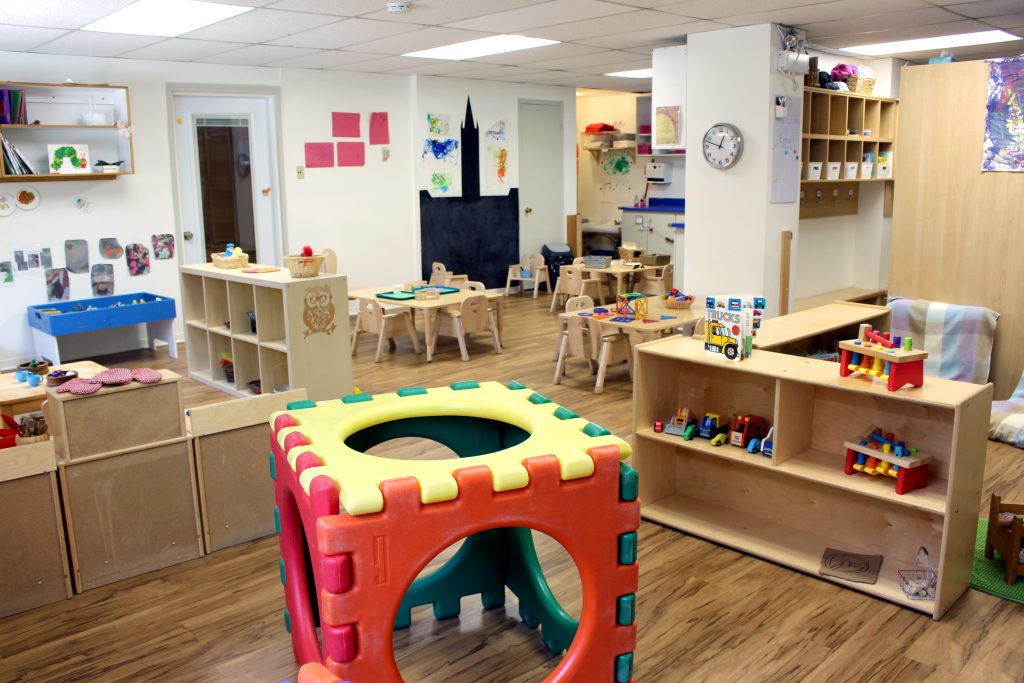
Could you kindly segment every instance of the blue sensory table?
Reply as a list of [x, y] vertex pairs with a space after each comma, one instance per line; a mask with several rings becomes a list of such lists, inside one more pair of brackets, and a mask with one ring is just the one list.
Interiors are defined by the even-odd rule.
[[28, 321], [32, 331], [36, 356], [55, 364], [62, 363], [61, 350], [74, 342], [75, 335], [107, 329], [145, 324], [148, 348], [155, 349], [156, 340], [167, 342], [171, 358], [177, 358], [177, 348], [174, 337], [173, 322], [176, 316], [176, 308], [174, 299], [146, 293], [134, 293], [95, 298], [58, 302], [27, 307]]

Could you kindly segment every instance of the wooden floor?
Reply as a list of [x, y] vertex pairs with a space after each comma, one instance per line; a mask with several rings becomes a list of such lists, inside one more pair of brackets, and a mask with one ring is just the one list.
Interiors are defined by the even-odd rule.
[[[672, 683], [694, 681], [1024, 681], [1024, 607], [971, 589], [941, 622], [850, 590], [646, 522], [641, 526], [636, 681]], [[0, 682], [276, 682], [296, 675], [288, 636], [282, 622], [283, 597], [278, 574], [277, 539], [267, 538], [147, 575], [100, 588], [44, 608], [0, 620]], [[437, 386], [461, 379], [518, 380], [621, 435], [630, 434], [631, 389], [624, 366], [610, 372], [604, 395], [593, 395], [591, 378], [582, 363], [570, 363], [564, 384], [552, 386], [555, 320], [545, 299], [511, 297], [506, 310], [504, 355], [494, 355], [484, 334], [470, 347], [471, 362], [461, 363], [454, 340], [445, 340], [431, 365], [414, 355], [406, 339], [381, 364], [372, 363], [372, 340], [362, 340], [354, 367], [355, 383], [365, 392], [384, 392], [411, 385]], [[462, 618], [435, 623], [428, 607], [415, 610], [412, 628], [394, 635], [398, 662], [406, 681], [522, 683], [541, 680], [559, 661], [544, 652], [538, 634], [519, 623], [513, 606], [483, 613], [476, 598], [464, 600]], [[995, 490], [1011, 500], [1024, 500], [1024, 452], [990, 442], [983, 499]], [[574, 566], [558, 544], [540, 539], [541, 557], [556, 595], [578, 616], [580, 595]], [[183, 363], [169, 361], [166, 354], [141, 351], [96, 359], [108, 365], [167, 367], [184, 373]], [[184, 385], [187, 406], [227, 399], [215, 390], [188, 380]], [[404, 449], [430, 458], [439, 454], [409, 443]]]

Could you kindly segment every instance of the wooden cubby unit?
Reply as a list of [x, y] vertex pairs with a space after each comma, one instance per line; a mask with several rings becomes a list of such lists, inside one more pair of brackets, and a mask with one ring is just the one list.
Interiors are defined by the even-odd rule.
[[[0, 82], [1, 89], [24, 91], [27, 124], [0, 124], [0, 135], [14, 145], [38, 174], [8, 174], [0, 162], [0, 183], [27, 183], [58, 181], [115, 180], [118, 176], [135, 174], [131, 124], [131, 113], [128, 88], [124, 86], [61, 83]], [[47, 145], [80, 144], [88, 145], [90, 171], [95, 160], [123, 161], [117, 173], [50, 174]], [[82, 123], [82, 115], [88, 113], [103, 114], [106, 123], [100, 125]], [[117, 128], [117, 121], [123, 122], [124, 129]]]
[[[222, 269], [209, 264], [181, 266], [181, 275], [186, 327], [187, 353], [190, 377], [236, 396], [253, 396], [249, 382], [260, 380], [262, 393], [270, 393], [277, 389], [304, 388], [313, 400], [337, 398], [352, 391], [347, 290], [346, 276], [321, 274], [312, 278], [292, 278], [286, 269], [268, 273], [247, 274], [238, 269]], [[309, 307], [315, 307], [320, 317], [333, 316], [326, 330], [309, 328], [306, 321]], [[219, 363], [222, 353], [232, 353], [235, 380], [229, 381]], [[256, 316], [256, 333], [252, 331], [250, 311]]]
[[[634, 401], [635, 466], [640, 473], [642, 514], [645, 518], [941, 619], [969, 586], [993, 387], [928, 378], [923, 387], [889, 393], [883, 385], [856, 378], [839, 378], [837, 364], [759, 350], [738, 364], [704, 352], [700, 340], [678, 336], [642, 344], [637, 349]], [[931, 457], [928, 487], [897, 495], [893, 478], [844, 473], [845, 441], [861, 434], [868, 425], [879, 425]], [[774, 428], [774, 455], [768, 457], [731, 446], [712, 447], [708, 440], [683, 438], [653, 431], [654, 420], [668, 421], [679, 406], [726, 415], [752, 413], [765, 417]], [[826, 547], [884, 556], [878, 579], [874, 584], [854, 583], [817, 574]], [[911, 569], [919, 546], [928, 547], [938, 577], [935, 600], [909, 600], [900, 588], [897, 569]]]

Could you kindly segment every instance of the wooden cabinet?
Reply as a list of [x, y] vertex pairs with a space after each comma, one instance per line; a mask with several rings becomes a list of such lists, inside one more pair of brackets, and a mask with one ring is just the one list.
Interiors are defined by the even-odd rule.
[[[635, 467], [640, 471], [642, 513], [645, 518], [816, 576], [826, 547], [885, 557], [875, 584], [820, 578], [941, 618], [969, 586], [986, 448], [986, 433], [992, 394], [992, 387], [928, 378], [922, 388], [888, 392], [884, 386], [859, 379], [839, 377], [837, 364], [759, 350], [738, 364], [705, 353], [699, 339], [673, 337], [638, 346], [634, 399]], [[860, 436], [869, 425], [883, 427], [931, 458], [928, 487], [897, 495], [892, 477], [844, 474], [845, 441]], [[707, 439], [692, 440], [653, 431], [654, 420], [669, 420], [679, 406], [726, 415], [752, 413], [765, 417], [774, 428], [774, 452], [768, 457], [728, 445], [713, 447]], [[918, 546], [928, 547], [938, 575], [935, 600], [908, 600], [900, 587], [896, 570], [911, 568]]]
[[[11, 175], [0, 163], [0, 182], [25, 182], [95, 180], [112, 180], [121, 175], [129, 175], [135, 173], [128, 88], [123, 86], [0, 82], [0, 89], [24, 92], [26, 122], [22, 124], [0, 124], [0, 136], [18, 148], [21, 154], [37, 173], [33, 175]], [[91, 174], [52, 174], [49, 167], [48, 145], [88, 145], [87, 164]], [[117, 173], [101, 173], [92, 165], [99, 160], [122, 163]]]
[[[897, 100], [816, 88], [805, 88], [803, 103], [803, 125], [802, 136], [805, 183], [827, 180], [827, 163], [840, 163], [839, 177], [832, 182], [846, 181], [890, 180], [893, 176], [879, 166], [878, 159], [892, 159], [896, 140]], [[808, 163], [824, 163], [820, 178], [807, 178]], [[846, 173], [845, 163], [858, 164], [852, 177]], [[864, 166], [865, 155], [876, 160], [870, 169]]]
[[55, 476], [56, 463], [52, 440], [0, 450], [0, 549], [0, 618], [70, 597], [71, 593], [63, 524]]
[[206, 553], [269, 535], [275, 532], [273, 483], [271, 478], [267, 444], [270, 414], [287, 408], [288, 403], [306, 399], [306, 392], [300, 389], [219, 403], [189, 409], [188, 426], [195, 454], [201, 515]]
[[[304, 387], [313, 400], [337, 398], [352, 391], [347, 283], [345, 275], [322, 275], [312, 278], [292, 278], [286, 269], [264, 274], [245, 274], [239, 269], [220, 269], [208, 263], [181, 267], [182, 295], [189, 377], [237, 396], [253, 396], [249, 383], [259, 380], [262, 394]], [[228, 356], [232, 359], [232, 372], [226, 372], [220, 361]]]

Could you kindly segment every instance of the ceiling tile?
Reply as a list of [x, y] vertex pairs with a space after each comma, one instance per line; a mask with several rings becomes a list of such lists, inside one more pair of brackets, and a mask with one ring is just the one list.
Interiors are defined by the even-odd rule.
[[[385, 0], [274, 0], [267, 7], [281, 10], [350, 17], [358, 16], [378, 10], [383, 6]], [[248, 0], [233, 0], [239, 4], [244, 4]]]
[[377, 1], [374, 9], [379, 10], [365, 15], [365, 18], [370, 18], [391, 21], [408, 22], [432, 25], [439, 25], [482, 16], [495, 12], [502, 12], [532, 5], [541, 4], [547, 0], [416, 0], [413, 5], [411, 11], [404, 13], [390, 13], [380, 8], [382, 3]]
[[350, 71], [383, 73], [407, 69], [411, 67], [417, 67], [438, 61], [443, 64], [449, 64], [454, 62], [435, 60], [423, 60], [416, 58], [397, 56], [380, 57], [334, 68], [337, 70]]
[[640, 10], [620, 14], [532, 29], [529, 34], [534, 37], [564, 41], [572, 41], [586, 38], [604, 36], [625, 32], [638, 31], [678, 23], [678, 16], [651, 10]]
[[581, 39], [579, 42], [583, 44], [615, 49], [635, 48], [649, 46], [658, 46], [672, 44], [681, 44], [685, 42], [685, 35], [730, 27], [725, 24], [709, 21], [694, 21], [692, 22], [675, 24], [641, 31], [634, 31], [594, 38]]
[[297, 33], [268, 42], [272, 44], [331, 49], [335, 49], [412, 31], [420, 27], [416, 25], [393, 22], [377, 21], [359, 18], [351, 18], [337, 21], [328, 25]]
[[262, 43], [337, 21], [336, 17], [321, 15], [280, 11], [269, 9], [258, 9], [227, 19], [183, 35], [182, 37], [199, 39], [253, 43]]
[[958, 19], [957, 15], [937, 7], [933, 8], [904, 11], [807, 24], [802, 27], [806, 30], [808, 40], [826, 36], [849, 36], [855, 34], [870, 32], [884, 32], [897, 29], [918, 27], [953, 22]]
[[571, 43], [560, 43], [557, 44], [477, 58], [469, 61], [496, 64], [503, 64], [516, 65], [551, 59], [597, 53], [603, 51], [602, 48]]
[[835, 1], [790, 8], [747, 13], [740, 15], [726, 17], [722, 20], [737, 26], [743, 26], [764, 23], [777, 23], [800, 27], [810, 24], [870, 16], [874, 16], [879, 22], [883, 22], [886, 13], [919, 9], [925, 9], [930, 6], [922, 0], [859, 0], [852, 2], [845, 0]]
[[528, 67], [562, 70], [568, 70], [599, 65], [605, 65], [620, 62], [633, 62], [638, 61], [637, 54], [608, 50], [595, 53], [529, 63]]
[[990, 28], [976, 20], [963, 20], [961, 21], [877, 31], [871, 31], [859, 33], [843, 33], [833, 36], [823, 36], [814, 40], [824, 47], [844, 47], [940, 36], [985, 30]]
[[0, 43], [4, 50], [15, 51], [28, 51], [33, 48], [55, 39], [67, 33], [67, 30], [60, 29], [42, 28], [23, 26], [0, 25]]
[[652, 64], [651, 59], [646, 59], [632, 60], [620, 59], [596, 65], [570, 68], [565, 70], [575, 73], [594, 75], [603, 75], [611, 72], [628, 71], [651, 68]]
[[577, 75], [566, 71], [550, 70], [543, 71], [531, 74], [523, 72], [516, 78], [521, 82], [526, 82], [540, 84], [547, 84], [554, 81], [559, 81], [574, 77]]
[[995, 27], [1007, 29], [1018, 29], [1024, 26], [1024, 13], [1019, 14], [1004, 15], [992, 17], [985, 17], [982, 21]]
[[651, 88], [651, 79], [628, 79], [600, 76], [590, 76], [582, 75], [575, 80], [576, 87], [610, 90], [629, 92], [650, 92]]
[[460, 71], [455, 74], [457, 78], [466, 78], [490, 80], [510, 80], [519, 77], [523, 77], [547, 73], [551, 71], [515, 66], [490, 66], [490, 67]]
[[316, 50], [304, 48], [267, 45], [250, 45], [240, 49], [225, 53], [195, 60], [201, 62], [224, 64], [258, 66], [280, 61], [291, 58], [295, 58], [316, 53]]
[[55, 28], [79, 28], [130, 4], [136, 0], [91, 0], [87, 2], [69, 2], [65, 0], [3, 0], [0, 4], [0, 16], [3, 24]]
[[433, 26], [421, 28], [395, 35], [366, 42], [356, 43], [352, 49], [362, 52], [385, 54], [399, 54], [488, 37], [495, 34]]
[[[659, 11], [674, 13], [686, 17], [700, 19], [713, 19], [735, 15], [815, 4], [822, 2], [822, 0], [686, 0], [657, 7]], [[846, 0], [847, 4], [857, 4]]]
[[331, 69], [354, 63], [376, 59], [377, 55], [340, 51], [324, 50], [303, 56], [295, 57], [267, 63], [268, 66], [292, 68]]
[[1024, 0], [984, 0], [976, 2], [969, 2], [946, 7], [948, 10], [963, 16], [973, 18], [984, 18], [1017, 13], [1024, 9]]
[[234, 50], [243, 47], [243, 44], [235, 43], [171, 38], [142, 48], [119, 55], [125, 58], [170, 61], [191, 61]]
[[164, 40], [163, 38], [157, 37], [95, 32], [73, 31], [52, 41], [36, 47], [32, 52], [51, 54], [59, 54], [81, 56], [112, 57]]
[[229, 4], [250, 6], [257, 7], [267, 6], [275, 0], [205, 0], [203, 1], [221, 4]]
[[455, 27], [473, 30], [492, 31], [500, 33], [515, 33], [539, 27], [576, 21], [581, 21], [597, 17], [606, 16], [630, 11], [629, 7], [599, 0], [552, 0], [539, 4], [462, 21], [451, 23]]
[[[415, 62], [411, 62], [401, 68], [390, 70], [386, 73], [409, 75], [443, 75], [456, 74], [475, 65], [469, 62], [455, 61], [433, 60], [416, 59]], [[379, 57], [379, 55], [374, 55], [374, 57]]]

